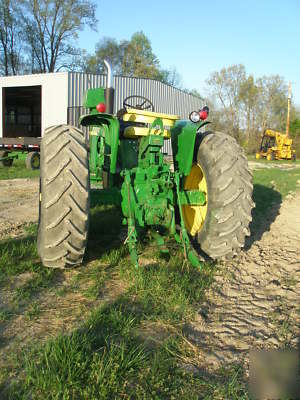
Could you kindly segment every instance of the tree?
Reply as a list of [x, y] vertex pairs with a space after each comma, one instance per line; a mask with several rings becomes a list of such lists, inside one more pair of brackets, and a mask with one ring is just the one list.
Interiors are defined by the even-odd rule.
[[268, 127], [278, 130], [284, 130], [285, 128], [287, 111], [287, 85], [283, 78], [278, 75], [274, 75], [270, 76], [264, 76], [256, 80], [259, 88], [260, 92], [258, 107], [257, 112], [260, 117], [260, 124], [262, 132]]
[[291, 121], [290, 126], [290, 135], [293, 139], [293, 149], [295, 149], [297, 158], [298, 160], [300, 157], [300, 117], [299, 113], [294, 113], [296, 114], [296, 118]]
[[246, 128], [246, 140], [249, 144], [250, 137], [254, 135], [254, 132], [258, 131], [257, 122], [257, 107], [259, 100], [260, 92], [260, 88], [256, 84], [253, 75], [250, 75], [241, 82], [239, 90], [239, 98], [244, 110], [244, 116]]
[[20, 24], [19, 15], [18, 2], [13, 2], [10, 0], [1, 0], [0, 5], [0, 33], [1, 55], [1, 63], [2, 71], [5, 76], [12, 75], [10, 74], [16, 75], [19, 71], [21, 61], [20, 52]]
[[122, 70], [121, 66], [125, 48], [127, 47], [129, 41], [122, 41], [119, 43], [115, 38], [105, 37], [96, 44], [95, 54], [84, 57], [82, 68], [83, 72], [96, 73], [105, 73], [105, 68], [103, 62], [104, 58], [110, 61], [112, 65], [114, 74], [121, 74]]
[[150, 41], [142, 31], [134, 33], [129, 41], [125, 40], [118, 42], [112, 38], [103, 38], [96, 46], [95, 54], [88, 56], [85, 60], [86, 64], [83, 68], [84, 72], [101, 73], [105, 72], [103, 65], [103, 60], [108, 59], [112, 64], [115, 74], [138, 77], [142, 77], [156, 79], [163, 81], [177, 80], [175, 70], [162, 70], [158, 59], [153, 52]]
[[240, 86], [246, 79], [246, 73], [244, 65], [233, 65], [226, 68], [221, 69], [221, 71], [212, 73], [207, 81], [209, 87], [212, 94], [216, 99], [218, 104], [220, 105], [224, 112], [223, 119], [224, 117], [224, 126], [227, 132], [238, 138], [240, 127], [240, 113], [241, 109], [240, 104]]
[[157, 79], [155, 78], [161, 77], [161, 73], [159, 69], [159, 61], [153, 52], [150, 41], [142, 31], [133, 34], [130, 41], [124, 46], [124, 52], [121, 67], [122, 74], [129, 76], [142, 77], [152, 78]]
[[300, 120], [299, 118], [295, 118], [297, 119], [292, 120], [290, 124], [290, 133], [292, 137], [300, 136]]
[[93, 28], [96, 24], [95, 11], [97, 5], [90, 0], [24, 0], [23, 5], [26, 39], [28, 44], [32, 67], [33, 72], [52, 72], [57, 71], [62, 68], [67, 68], [71, 58], [75, 56], [79, 52], [74, 48], [73, 41], [77, 38], [79, 30], [82, 30], [85, 24], [90, 24]]
[[173, 67], [169, 69], [161, 69], [161, 75], [160, 80], [165, 83], [178, 88], [181, 87], [182, 81], [182, 79], [179, 73], [176, 68], [177, 67]]
[[[277, 75], [265, 76], [255, 79], [253, 75], [247, 75], [243, 65], [233, 65], [218, 72], [214, 72], [207, 81], [210, 91], [213, 97], [217, 102], [217, 111], [218, 115], [217, 122], [219, 127], [226, 132], [236, 137], [251, 152], [257, 148], [257, 141], [262, 132], [267, 128], [278, 130], [285, 130], [287, 107], [287, 85], [283, 78]], [[294, 112], [292, 108], [292, 117]]]
[[199, 98], [205, 102], [205, 100], [198, 90], [194, 88], [193, 89], [189, 90], [191, 89], [185, 89], [185, 90], [187, 93]]
[[130, 40], [121, 40], [119, 43], [115, 38], [105, 37], [97, 43], [94, 55], [83, 56], [81, 61], [77, 65], [82, 71], [92, 73], [105, 73], [105, 69], [103, 63], [103, 59], [108, 59], [111, 63], [115, 74], [138, 77], [142, 77], [156, 79], [173, 86], [181, 87], [181, 77], [175, 67], [168, 69], [162, 69], [159, 61], [153, 52], [150, 41], [142, 31], [133, 34]]

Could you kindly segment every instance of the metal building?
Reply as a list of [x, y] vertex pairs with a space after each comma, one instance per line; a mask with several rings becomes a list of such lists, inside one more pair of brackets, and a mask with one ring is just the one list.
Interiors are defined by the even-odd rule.
[[[39, 74], [19, 76], [0, 77], [0, 108], [1, 112], [0, 137], [41, 137], [45, 128], [52, 125], [67, 123], [78, 126], [78, 117], [87, 111], [83, 107], [83, 97], [86, 89], [106, 86], [106, 75], [99, 75], [71, 72], [59, 72], [55, 73]], [[180, 117], [186, 119], [191, 111], [202, 107], [203, 103], [201, 99], [174, 87], [152, 79], [114, 76], [115, 98], [114, 111], [119, 110], [125, 97], [132, 95], [141, 95], [150, 99], [154, 105], [155, 111], [180, 115]], [[166, 141], [164, 151], [170, 153], [171, 145]]]

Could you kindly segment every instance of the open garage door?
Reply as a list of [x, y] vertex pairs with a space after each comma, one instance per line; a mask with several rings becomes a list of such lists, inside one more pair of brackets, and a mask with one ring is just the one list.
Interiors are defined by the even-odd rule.
[[10, 87], [3, 87], [3, 137], [8, 137], [12, 138], [21, 137], [41, 137], [41, 85], [36, 86]]

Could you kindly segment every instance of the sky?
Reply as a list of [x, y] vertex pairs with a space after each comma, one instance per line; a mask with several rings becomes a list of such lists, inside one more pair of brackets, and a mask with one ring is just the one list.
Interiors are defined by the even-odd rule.
[[176, 68], [182, 79], [182, 86], [189, 89], [195, 88], [204, 96], [208, 95], [206, 80], [211, 73], [234, 64], [244, 64], [247, 72], [257, 78], [264, 75], [278, 74], [292, 83], [293, 103], [300, 107], [300, 0], [204, 0], [146, 0], [97, 0], [97, 32], [87, 28], [79, 34], [78, 45], [92, 54], [96, 43], [104, 37], [112, 37], [118, 40], [129, 40], [134, 32], [142, 30], [151, 42], [153, 51], [160, 61], [162, 68]]

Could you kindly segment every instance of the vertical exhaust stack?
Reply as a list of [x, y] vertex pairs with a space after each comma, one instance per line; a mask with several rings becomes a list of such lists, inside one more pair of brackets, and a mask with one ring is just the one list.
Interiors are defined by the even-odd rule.
[[104, 59], [104, 63], [107, 71], [107, 82], [105, 91], [106, 111], [109, 114], [113, 114], [114, 110], [114, 95], [113, 80], [112, 67], [109, 61], [105, 60]]

